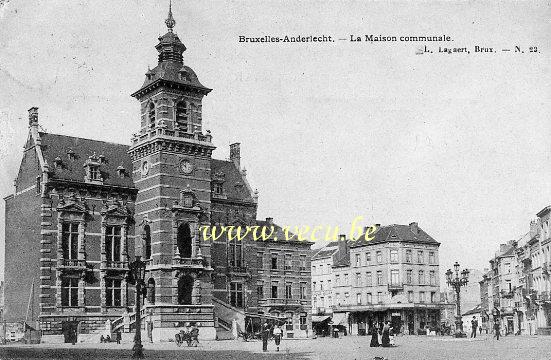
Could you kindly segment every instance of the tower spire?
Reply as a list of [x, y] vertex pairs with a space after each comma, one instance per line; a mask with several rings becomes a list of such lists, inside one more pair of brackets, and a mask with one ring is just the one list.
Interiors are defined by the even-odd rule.
[[165, 21], [165, 23], [167, 27], [169, 32], [173, 32], [173, 29], [176, 23], [173, 17], [172, 13], [171, 4], [171, 0], [170, 0], [169, 7], [168, 17]]

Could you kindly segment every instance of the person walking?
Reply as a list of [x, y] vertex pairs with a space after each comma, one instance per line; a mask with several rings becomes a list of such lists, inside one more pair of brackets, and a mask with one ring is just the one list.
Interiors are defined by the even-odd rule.
[[471, 338], [476, 338], [477, 329], [478, 327], [478, 322], [474, 315], [473, 318], [471, 321], [471, 327], [472, 331], [471, 334]]
[[371, 338], [370, 347], [379, 347], [379, 343], [378, 339], [379, 333], [377, 323], [374, 323], [371, 330]]
[[279, 325], [276, 325], [273, 331], [274, 338], [276, 347], [276, 351], [279, 351], [279, 348], [282, 337], [282, 330]]
[[500, 332], [500, 324], [499, 319], [496, 319], [494, 322], [494, 329], [495, 335], [497, 339], [498, 340], [499, 340]]
[[270, 333], [270, 328], [267, 322], [267, 320], [262, 327], [262, 335], [263, 352], [267, 352], [267, 346]]
[[383, 327], [382, 334], [382, 347], [390, 347], [390, 323], [387, 321]]

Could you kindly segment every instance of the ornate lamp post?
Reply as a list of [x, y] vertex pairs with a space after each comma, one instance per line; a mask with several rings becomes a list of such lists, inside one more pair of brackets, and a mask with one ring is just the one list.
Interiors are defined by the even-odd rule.
[[144, 358], [143, 349], [141, 339], [141, 302], [143, 290], [142, 291], [142, 286], [144, 286], [146, 263], [142, 261], [140, 256], [136, 256], [134, 261], [129, 265], [132, 276], [132, 279], [135, 283], [136, 288], [135, 317], [135, 331], [133, 351], [132, 358]]
[[455, 291], [456, 295], [456, 308], [457, 312], [456, 317], [456, 328], [455, 337], [466, 337], [466, 335], [463, 331], [463, 326], [461, 318], [461, 314], [460, 293], [461, 287], [467, 285], [468, 281], [469, 269], [464, 269], [460, 274], [459, 269], [460, 266], [458, 262], [455, 262], [454, 267], [455, 273], [450, 269], [447, 270], [446, 275], [447, 284], [452, 287]]

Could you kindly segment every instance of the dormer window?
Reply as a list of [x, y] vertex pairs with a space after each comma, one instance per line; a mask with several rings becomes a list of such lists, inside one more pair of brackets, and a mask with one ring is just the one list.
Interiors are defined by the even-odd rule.
[[183, 69], [179, 71], [179, 74], [180, 80], [189, 81], [189, 79], [188, 72], [184, 69]]
[[223, 187], [221, 183], [214, 183], [213, 186], [213, 190], [214, 194], [218, 195], [222, 195], [223, 193]]
[[100, 179], [100, 174], [99, 167], [97, 166], [89, 166], [89, 174], [90, 180], [95, 181], [101, 180]]
[[103, 155], [99, 155], [99, 162], [102, 164], [106, 164], [107, 162], [106, 157]]
[[189, 128], [188, 124], [189, 118], [189, 109], [187, 103], [184, 101], [179, 101], [176, 105], [176, 123], [180, 130], [184, 132], [189, 132]]
[[55, 168], [61, 168], [62, 164], [62, 160], [59, 156], [54, 159], [54, 164]]
[[67, 152], [67, 153], [69, 160], [75, 160], [76, 158], [76, 156], [75, 152], [71, 149], [70, 148]]
[[102, 182], [103, 180], [100, 169], [100, 161], [98, 155], [97, 157], [95, 153], [94, 154], [90, 156], [84, 165], [86, 172], [86, 174], [85, 181], [90, 182]]
[[156, 117], [155, 107], [155, 103], [151, 102], [148, 107], [148, 111], [149, 125], [152, 129], [155, 125]]

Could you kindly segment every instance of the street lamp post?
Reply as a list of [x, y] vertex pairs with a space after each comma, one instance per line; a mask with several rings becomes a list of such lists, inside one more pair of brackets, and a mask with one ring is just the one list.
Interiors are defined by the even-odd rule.
[[466, 337], [466, 335], [463, 331], [463, 326], [461, 318], [461, 314], [460, 293], [461, 287], [467, 285], [468, 281], [469, 270], [467, 269], [462, 270], [460, 274], [459, 269], [460, 266], [458, 262], [455, 262], [454, 267], [455, 273], [450, 269], [447, 270], [446, 275], [447, 284], [452, 287], [455, 291], [456, 295], [456, 326], [455, 337]]
[[135, 281], [136, 292], [135, 313], [135, 331], [133, 351], [132, 358], [144, 358], [143, 349], [141, 339], [141, 308], [142, 290], [142, 286], [144, 286], [146, 264], [142, 261], [140, 256], [136, 256], [135, 261], [130, 264], [130, 270], [132, 275], [133, 281]]

